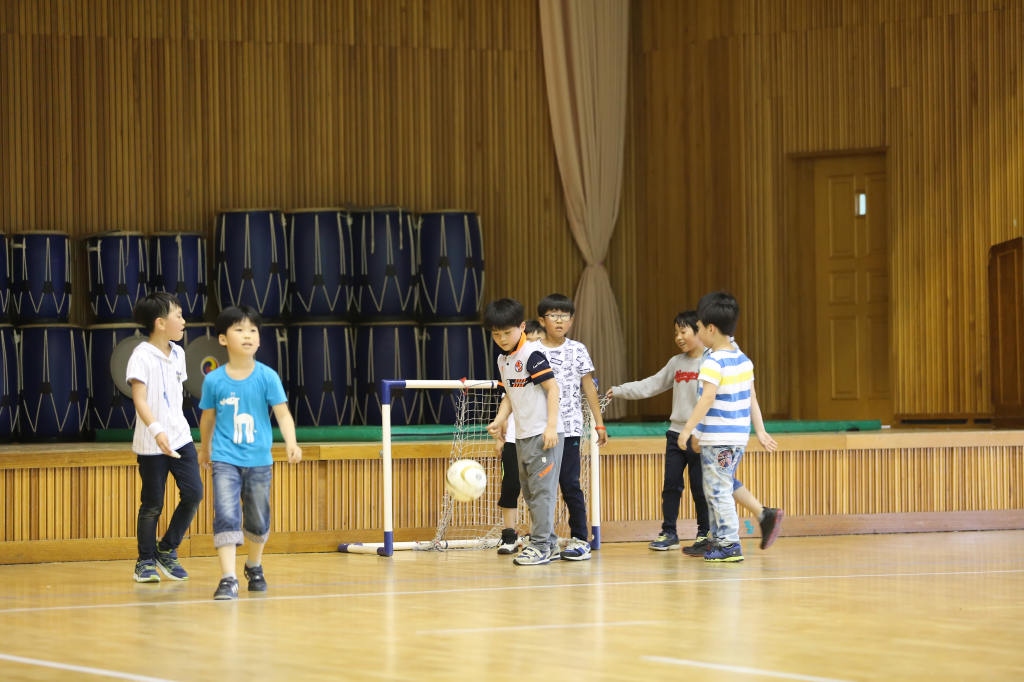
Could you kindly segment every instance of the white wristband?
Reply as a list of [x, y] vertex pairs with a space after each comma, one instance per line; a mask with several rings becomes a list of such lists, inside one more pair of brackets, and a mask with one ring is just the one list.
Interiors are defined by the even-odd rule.
[[164, 429], [160, 423], [155, 421], [148, 425], [148, 429], [154, 440], [159, 434], [164, 433]]

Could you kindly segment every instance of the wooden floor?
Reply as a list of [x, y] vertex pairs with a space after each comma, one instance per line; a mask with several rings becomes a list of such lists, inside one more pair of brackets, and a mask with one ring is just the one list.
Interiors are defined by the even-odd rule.
[[0, 680], [64, 680], [114, 678], [136, 680], [462, 679], [643, 680], [680, 678], [726, 680], [1020, 680], [1024, 672], [1024, 530], [944, 534], [787, 538], [765, 553], [746, 543], [747, 560], [739, 565], [710, 566], [677, 552], [655, 553], [642, 544], [608, 544], [588, 562], [521, 568], [491, 552], [403, 553], [392, 559], [342, 554], [270, 555], [263, 562], [271, 589], [265, 596], [242, 595], [236, 603], [211, 601], [219, 575], [214, 557], [184, 559], [192, 578], [189, 582], [139, 586], [131, 581], [131, 561], [0, 566]]

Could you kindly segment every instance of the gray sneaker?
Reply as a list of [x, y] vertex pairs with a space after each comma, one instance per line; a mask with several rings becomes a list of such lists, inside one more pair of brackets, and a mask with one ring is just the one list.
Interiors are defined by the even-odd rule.
[[524, 551], [513, 560], [514, 565], [523, 565], [527, 566], [534, 565], [541, 565], [550, 563], [552, 554], [550, 550], [546, 551], [540, 549], [535, 546], [528, 546]]
[[670, 533], [662, 532], [656, 541], [650, 543], [649, 548], [653, 550], [660, 551], [676, 550], [680, 548], [680, 544], [677, 535]]
[[591, 548], [588, 542], [575, 538], [570, 538], [566, 546], [565, 550], [561, 552], [560, 557], [562, 560], [576, 561], [590, 560], [591, 556]]

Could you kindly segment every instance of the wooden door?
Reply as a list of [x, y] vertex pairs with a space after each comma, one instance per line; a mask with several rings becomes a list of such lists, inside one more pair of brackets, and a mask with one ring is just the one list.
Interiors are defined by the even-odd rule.
[[992, 247], [990, 251], [989, 268], [990, 341], [992, 378], [992, 398], [995, 410], [993, 423], [998, 427], [1019, 428], [1024, 427], [1024, 347], [1020, 338], [1024, 330], [1024, 238], [1018, 238]]
[[826, 158], [815, 161], [815, 239], [816, 327], [818, 419], [879, 419], [888, 424], [892, 422], [892, 401], [890, 335], [890, 270], [888, 228], [888, 199], [885, 157], [881, 155]]

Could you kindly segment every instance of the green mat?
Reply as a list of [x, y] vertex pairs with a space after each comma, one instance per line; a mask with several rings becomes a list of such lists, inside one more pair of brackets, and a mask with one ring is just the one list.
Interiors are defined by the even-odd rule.
[[[300, 443], [318, 442], [342, 443], [365, 442], [381, 442], [383, 429], [379, 426], [331, 426], [327, 427], [296, 427], [296, 438]], [[881, 429], [881, 421], [769, 421], [764, 424], [770, 434], [825, 432], [868, 431]], [[392, 441], [451, 441], [455, 431], [454, 426], [447, 425], [393, 426]], [[663, 437], [669, 428], [669, 422], [653, 423], [607, 423], [608, 435], [613, 438]], [[129, 443], [133, 441], [134, 429], [108, 429], [96, 431], [96, 441], [108, 443]], [[283, 442], [279, 429], [273, 429], [274, 442]], [[192, 429], [192, 438], [199, 442], [199, 429]], [[483, 436], [486, 432], [485, 427], [476, 428], [476, 433]]]

